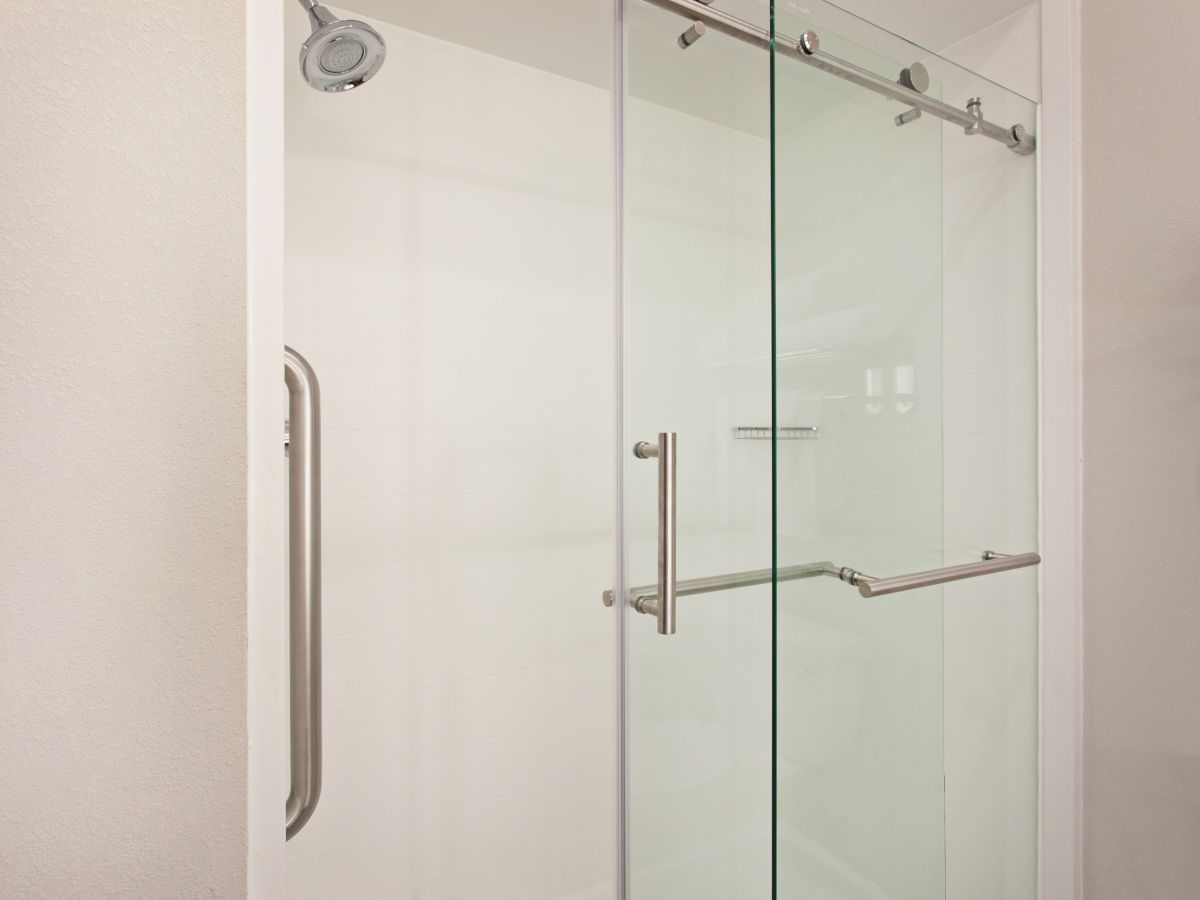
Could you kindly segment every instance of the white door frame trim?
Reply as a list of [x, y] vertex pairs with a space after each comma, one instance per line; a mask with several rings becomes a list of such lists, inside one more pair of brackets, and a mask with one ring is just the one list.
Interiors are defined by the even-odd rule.
[[247, 354], [248, 430], [247, 737], [248, 790], [246, 820], [247, 838], [247, 897], [251, 900], [280, 900], [284, 895], [284, 804], [287, 793], [286, 697], [287, 673], [286, 644], [286, 475], [282, 441], [285, 410], [283, 381], [284, 193], [284, 15], [303, 11], [286, 9], [283, 0], [246, 0], [247, 227], [248, 241]]
[[1039, 895], [1044, 900], [1078, 900], [1081, 896], [1081, 740], [1082, 734], [1081, 457], [1080, 96], [1080, 0], [1042, 0], [1042, 100], [1039, 133], [1039, 172], [1041, 472], [1041, 539], [1044, 562], [1041, 569]]

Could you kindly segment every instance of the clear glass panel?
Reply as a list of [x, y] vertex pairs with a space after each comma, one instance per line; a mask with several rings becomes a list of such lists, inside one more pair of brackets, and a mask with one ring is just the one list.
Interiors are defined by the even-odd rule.
[[[890, 120], [896, 111], [877, 95], [781, 56], [776, 65], [776, 347], [778, 425], [819, 427], [819, 441], [778, 441], [778, 547], [781, 566], [824, 560], [879, 575], [936, 568], [942, 564], [942, 363], [940, 122], [924, 120], [899, 129]], [[778, 683], [779, 897], [935, 897], [943, 895], [942, 613], [940, 588], [866, 601], [840, 581], [826, 578], [778, 584]], [[875, 60], [872, 69], [899, 72], [900, 63]], [[823, 46], [836, 50], [834, 35], [822, 33]]]
[[[654, 441], [659, 432], [677, 432], [678, 578], [684, 580], [771, 566], [771, 441], [736, 439], [735, 427], [770, 425], [770, 278], [769, 53], [711, 32], [685, 51], [676, 41], [690, 22], [640, 0], [629, 0], [625, 113], [625, 422], [621, 454], [625, 470], [626, 586], [656, 583], [657, 463], [630, 454], [634, 441]], [[771, 890], [770, 584], [679, 598], [677, 634], [658, 635], [653, 618], [625, 608], [629, 896], [635, 900], [768, 900]]]
[[[821, 428], [816, 442], [776, 441], [779, 565], [828, 560], [876, 575], [898, 574], [977, 560], [981, 551], [1021, 552], [1036, 549], [1036, 346], [1035, 161], [928, 115], [900, 127], [893, 120], [904, 107], [778, 53], [774, 73], [777, 424]], [[834, 578], [783, 582], [777, 587], [777, 896], [782, 900], [828, 898], [1032, 897], [1036, 882], [1036, 573], [1026, 570], [868, 600]], [[1034, 126], [1035, 105], [824, 3], [798, 14], [780, 9], [776, 28], [789, 36], [817, 30], [823, 50], [894, 80], [904, 67], [920, 60], [933, 75], [929, 92], [962, 109], [971, 96], [982, 96], [988, 120]]]

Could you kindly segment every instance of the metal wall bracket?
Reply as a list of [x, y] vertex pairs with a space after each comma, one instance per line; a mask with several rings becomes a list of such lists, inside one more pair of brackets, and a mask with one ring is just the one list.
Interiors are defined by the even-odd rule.
[[976, 97], [969, 100], [966, 107], [968, 112], [973, 117], [974, 121], [964, 126], [964, 133], [968, 135], [981, 134], [984, 120], [982, 110], [982, 102], [981, 98]]
[[706, 34], [706, 27], [704, 23], [700, 21], [696, 21], [685, 31], [678, 37], [678, 43], [681, 49], [687, 49], [695, 43]]

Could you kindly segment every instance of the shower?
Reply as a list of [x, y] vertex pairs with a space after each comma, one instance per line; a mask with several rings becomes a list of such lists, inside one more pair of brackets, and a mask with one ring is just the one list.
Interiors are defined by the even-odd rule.
[[386, 45], [381, 35], [373, 28], [361, 21], [339, 19], [327, 8], [314, 0], [298, 0], [308, 13], [314, 31], [301, 47], [300, 60], [302, 74], [312, 87], [323, 92], [341, 92], [350, 90], [366, 82], [378, 72], [386, 58]]
[[[668, 900], [883, 897], [958, 900], [959, 882], [1002, 872], [1013, 900], [1037, 896], [1039, 643], [1037, 103], [828, 4], [662, 0], [404, 2], [304, 0], [311, 38], [288, 0], [283, 30], [314, 87], [334, 92], [359, 84], [382, 59], [382, 35], [402, 67], [341, 102], [327, 102], [295, 81], [294, 58], [284, 59], [282, 292], [260, 350], [272, 380], [261, 387], [263, 511], [262, 654], [271, 653], [261, 799], [289, 900], [401, 897]], [[1037, 9], [1013, 33], [1013, 79], [1036, 83]], [[990, 67], [1009, 57], [981, 39], [977, 59]], [[959, 829], [987, 832], [963, 848]]]

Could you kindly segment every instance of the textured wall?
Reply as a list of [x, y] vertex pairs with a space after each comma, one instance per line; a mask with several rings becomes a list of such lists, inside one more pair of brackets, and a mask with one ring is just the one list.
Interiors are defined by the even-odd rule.
[[1195, 587], [1200, 571], [1200, 225], [1199, 121], [1189, 113], [1200, 78], [1200, 19], [1189, 6], [1168, 0], [1150, 0], [1135, 9], [1115, 0], [1091, 0], [1083, 5], [1084, 522], [1085, 710], [1084, 761], [1085, 895], [1088, 900], [1140, 897], [1171, 900], [1197, 897], [1200, 867], [1200, 613]]
[[101, 4], [7, 0], [0, 7], [0, 31], [8, 48], [0, 60], [0, 419], [0, 797], [0, 894], [7, 898], [166, 898], [243, 896], [245, 875], [245, 277], [243, 4], [214, 0], [201, 16], [170, 0]]

